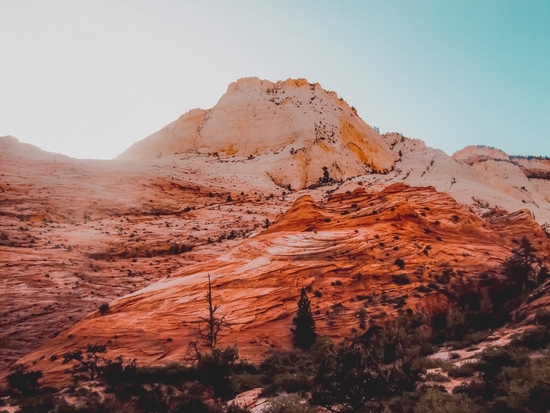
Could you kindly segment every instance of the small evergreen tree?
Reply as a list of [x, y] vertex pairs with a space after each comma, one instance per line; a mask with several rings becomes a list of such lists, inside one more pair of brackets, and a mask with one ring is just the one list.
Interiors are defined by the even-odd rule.
[[528, 238], [524, 236], [521, 241], [518, 249], [513, 251], [515, 253], [504, 262], [505, 273], [508, 279], [519, 287], [521, 293], [523, 292], [528, 282], [532, 275], [533, 270], [533, 266], [537, 261], [536, 250]]
[[325, 165], [322, 169], [323, 170], [323, 174], [322, 178], [318, 178], [321, 183], [326, 183], [324, 184], [331, 182], [332, 180], [329, 173], [328, 169]]
[[294, 343], [295, 347], [305, 350], [309, 349], [316, 341], [317, 335], [315, 332], [315, 322], [312, 315], [311, 308], [306, 289], [302, 287], [299, 301], [298, 302], [298, 309], [296, 315], [293, 319], [293, 323], [296, 327], [290, 330], [294, 333]]
[[96, 380], [103, 366], [99, 364], [102, 359], [99, 355], [107, 352], [106, 345], [96, 344], [87, 344], [86, 352], [79, 350], [69, 351], [63, 355], [63, 364], [74, 362], [73, 367], [73, 379], [75, 383], [81, 380]]

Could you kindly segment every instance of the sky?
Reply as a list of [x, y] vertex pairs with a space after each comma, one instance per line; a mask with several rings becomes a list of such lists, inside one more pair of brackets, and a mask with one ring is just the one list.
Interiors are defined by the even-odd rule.
[[194, 107], [208, 109], [215, 105], [230, 83], [242, 77], [255, 76], [273, 81], [302, 77], [335, 91], [357, 110], [364, 121], [384, 132], [395, 131], [423, 141], [450, 154], [470, 144], [495, 146], [510, 154], [550, 156], [550, 0], [464, 0], [456, 1], [422, 0], [333, 1], [319, 0], [238, 0], [228, 1], [190, 0], [127, 0], [49, 1], [0, 0], [0, 136], [11, 135], [41, 148], [79, 158], [110, 159]]

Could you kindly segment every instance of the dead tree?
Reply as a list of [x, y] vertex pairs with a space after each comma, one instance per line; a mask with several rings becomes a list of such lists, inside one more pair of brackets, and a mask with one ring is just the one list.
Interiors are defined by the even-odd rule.
[[204, 332], [199, 323], [198, 335], [200, 339], [204, 340], [204, 341], [208, 347], [213, 348], [216, 346], [217, 336], [220, 330], [224, 327], [230, 327], [229, 323], [226, 321], [225, 316], [217, 317], [215, 313], [219, 308], [219, 306], [213, 304], [211, 284], [210, 276], [208, 274], [208, 289], [205, 297], [208, 304], [207, 308], [208, 312], [208, 317], [199, 317], [202, 321], [206, 322], [207, 326]]

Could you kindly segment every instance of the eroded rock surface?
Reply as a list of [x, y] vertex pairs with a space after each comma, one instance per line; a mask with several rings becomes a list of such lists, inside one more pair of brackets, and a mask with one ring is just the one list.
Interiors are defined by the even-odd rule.
[[157, 163], [146, 164], [117, 161], [84, 161], [47, 153], [10, 139], [0, 154], [0, 333], [0, 370], [71, 326], [101, 305], [140, 289], [182, 267], [211, 259], [224, 253], [228, 247], [257, 232], [288, 208], [296, 195], [282, 196], [283, 191], [262, 173], [255, 174], [239, 162], [225, 161], [212, 157], [177, 157]]
[[[282, 217], [262, 233], [244, 240], [221, 255], [205, 262], [178, 269], [165, 278], [143, 289], [111, 302], [109, 314], [101, 315], [96, 311], [67, 331], [49, 341], [37, 351], [23, 359], [23, 363], [34, 363], [53, 380], [66, 369], [60, 362], [51, 362], [50, 358], [71, 349], [84, 348], [88, 342], [109, 343], [111, 356], [122, 354], [143, 364], [161, 364], [185, 358], [189, 342], [196, 341], [200, 318], [205, 315], [206, 276], [211, 276], [215, 302], [232, 326], [219, 335], [219, 346], [238, 344], [240, 356], [258, 362], [270, 348], [292, 348], [291, 328], [300, 287], [309, 289], [318, 333], [337, 340], [359, 329], [356, 311], [366, 304], [368, 323], [380, 323], [396, 314], [399, 309], [422, 312], [429, 318], [447, 309], [447, 300], [443, 292], [431, 290], [427, 285], [446, 271], [453, 281], [479, 274], [484, 271], [495, 272], [510, 254], [518, 238], [528, 236], [537, 247], [539, 255], [547, 259], [550, 255], [550, 243], [528, 211], [521, 211], [491, 222], [477, 216], [448, 196], [430, 187], [417, 188], [395, 183], [381, 192], [369, 192], [360, 187], [353, 191], [332, 195], [328, 201], [318, 203], [309, 195], [301, 196]], [[403, 261], [403, 269], [395, 262], [399, 259]]]

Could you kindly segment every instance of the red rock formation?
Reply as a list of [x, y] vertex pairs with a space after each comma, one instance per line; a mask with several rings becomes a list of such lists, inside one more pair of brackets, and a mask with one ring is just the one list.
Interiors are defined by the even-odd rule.
[[[309, 196], [300, 197], [285, 214], [261, 234], [243, 241], [224, 254], [206, 262], [181, 268], [162, 280], [111, 303], [110, 313], [102, 316], [97, 311], [20, 361], [24, 363], [37, 363], [36, 367], [44, 371], [48, 380], [63, 380], [64, 366], [58, 361], [49, 361], [53, 354], [59, 355], [68, 350], [80, 348], [91, 342], [108, 343], [111, 357], [121, 354], [129, 358], [137, 358], [140, 364], [160, 364], [184, 358], [189, 342], [195, 341], [200, 316], [205, 316], [204, 303], [207, 274], [212, 278], [214, 299], [233, 327], [220, 333], [219, 346], [237, 344], [242, 357], [257, 362], [270, 348], [291, 348], [291, 324], [300, 287], [308, 288], [319, 333], [337, 339], [350, 334], [359, 327], [355, 311], [365, 305], [370, 323], [380, 323], [405, 308], [430, 315], [441, 311], [446, 306], [442, 294], [417, 290], [448, 268], [454, 271], [451, 282], [487, 271], [498, 272], [504, 259], [509, 256], [516, 240], [526, 235], [537, 246], [540, 255], [546, 259], [550, 256], [550, 244], [539, 226], [526, 210], [489, 222], [475, 215], [448, 196], [429, 188], [412, 188], [396, 183], [381, 192], [369, 193], [362, 188], [334, 195], [326, 202], [316, 202]], [[391, 276], [405, 274], [411, 281], [407, 284], [397, 283]], [[405, 264], [403, 271], [394, 263], [401, 258]]]

